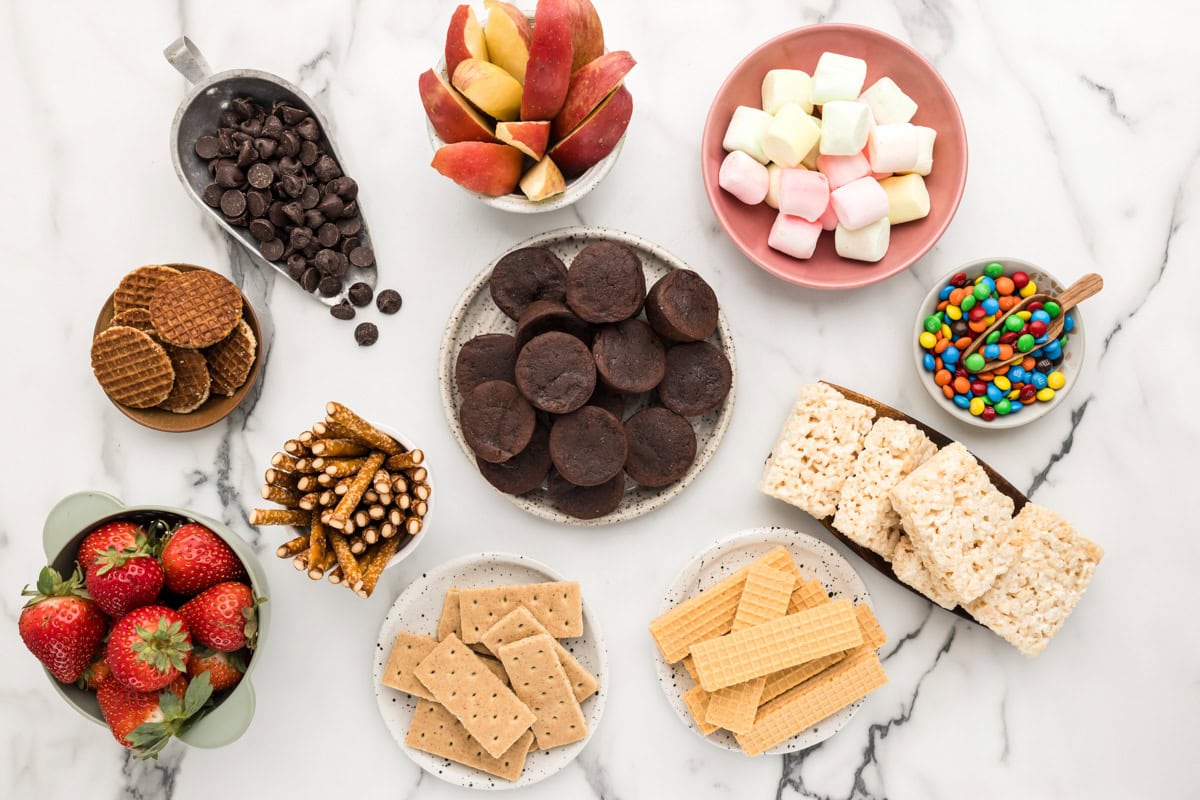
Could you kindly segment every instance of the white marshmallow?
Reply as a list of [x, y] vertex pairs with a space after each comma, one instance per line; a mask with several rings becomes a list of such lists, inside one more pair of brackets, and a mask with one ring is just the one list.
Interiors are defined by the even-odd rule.
[[909, 122], [915, 114], [918, 108], [917, 103], [907, 96], [890, 77], [882, 77], [863, 92], [858, 99], [870, 107], [875, 121], [879, 124], [888, 124]]
[[818, 221], [824, 230], [829, 231], [835, 230], [838, 226], [838, 220], [836, 212], [833, 207], [831, 202], [827, 209]]
[[884, 190], [889, 200], [888, 221], [894, 225], [925, 218], [929, 213], [931, 208], [929, 195], [922, 176], [913, 174], [887, 178], [879, 183]]
[[933, 165], [933, 151], [937, 133], [934, 129], [922, 126], [914, 126], [918, 139], [918, 157], [915, 166], [911, 169], [905, 171], [924, 176], [930, 175]]
[[918, 159], [919, 141], [916, 128], [908, 123], [879, 124], [868, 132], [867, 153], [872, 172], [879, 173], [904, 172], [912, 169], [917, 165]]
[[861, 92], [867, 71], [867, 65], [864, 60], [831, 52], [824, 52], [820, 57], [812, 76], [812, 102], [817, 105], [839, 100], [855, 100]]
[[870, 112], [867, 105], [853, 101], [831, 101], [822, 107], [822, 124], [820, 142], [820, 155], [853, 155], [860, 152], [866, 144], [870, 126]]
[[830, 193], [827, 179], [819, 172], [797, 169], [785, 169], [780, 177], [779, 202], [779, 210], [784, 214], [801, 217], [811, 222], [819, 219], [827, 207]]
[[889, 209], [888, 196], [875, 179], [868, 177], [863, 177], [837, 189], [831, 193], [831, 204], [837, 214], [839, 226], [851, 230], [856, 230], [887, 217]]
[[790, 103], [783, 106], [775, 115], [763, 139], [763, 151], [770, 160], [785, 168], [792, 168], [798, 165], [813, 147], [819, 143], [821, 129], [814, 123], [812, 118], [798, 105]]
[[890, 240], [890, 224], [885, 217], [873, 223], [857, 230], [850, 230], [839, 224], [835, 231], [835, 249], [840, 257], [867, 262], [878, 262], [886, 253]]
[[767, 165], [768, 175], [769, 181], [767, 194], [765, 198], [765, 203], [770, 207], [774, 209], [778, 209], [778, 203], [780, 180], [784, 169], [777, 164], [772, 163]]
[[790, 69], [774, 69], [768, 71], [763, 80], [761, 92], [762, 98], [762, 109], [768, 113], [775, 114], [786, 104], [793, 103], [801, 107], [807, 114], [811, 114], [813, 107], [811, 96], [812, 79], [805, 71]]
[[759, 109], [747, 106], [738, 106], [732, 116], [723, 140], [723, 148], [727, 151], [739, 150], [746, 153], [764, 165], [769, 161], [762, 149], [762, 142], [773, 116]]
[[798, 259], [807, 259], [812, 256], [822, 230], [821, 225], [796, 216], [779, 213], [771, 229], [768, 240], [769, 247]]
[[[817, 160], [820, 153], [819, 149], [820, 145], [819, 140], [813, 146], [804, 158], [801, 163], [806, 168], [810, 170], [817, 170]], [[822, 118], [809, 116], [810, 118], [817, 127], [819, 132], [822, 128]]]
[[870, 174], [870, 166], [866, 157], [861, 152], [848, 156], [821, 155], [817, 161], [817, 169], [827, 176], [831, 190], [836, 189], [846, 184]]
[[735, 150], [727, 154], [723, 161], [719, 173], [719, 185], [742, 202], [749, 205], [757, 205], [765, 199], [769, 186], [768, 168], [743, 151]]

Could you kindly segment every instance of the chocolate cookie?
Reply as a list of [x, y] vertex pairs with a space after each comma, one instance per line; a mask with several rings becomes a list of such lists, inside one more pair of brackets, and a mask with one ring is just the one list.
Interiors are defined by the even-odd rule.
[[501, 311], [514, 320], [518, 320], [532, 302], [542, 300], [564, 301], [566, 293], [567, 270], [560, 259], [547, 249], [540, 247], [531, 247], [517, 250], [502, 257], [493, 269], [489, 282], [491, 297]]
[[535, 429], [536, 417], [534, 410], [513, 384], [502, 381], [489, 381], [479, 385], [466, 395], [460, 408], [459, 417], [467, 443], [480, 459], [492, 463], [503, 463], [523, 451], [530, 442]]
[[516, 333], [516, 348], [518, 353], [533, 338], [547, 332], [558, 331], [574, 336], [590, 346], [593, 339], [593, 331], [590, 325], [579, 318], [559, 301], [539, 300], [530, 304], [520, 318]]
[[465, 343], [460, 349], [456, 359], [454, 379], [459, 392], [464, 396], [478, 385], [491, 380], [498, 380], [515, 384], [515, 363], [516, 359], [515, 340], [511, 335], [495, 333], [477, 336]]
[[645, 277], [639, 257], [633, 249], [623, 244], [609, 241], [597, 241], [585, 247], [574, 259], [567, 275], [566, 302], [579, 318], [591, 323], [613, 323], [636, 316], [641, 310], [646, 294]]
[[718, 303], [715, 293], [699, 274], [690, 270], [673, 270], [656, 282], [647, 295], [645, 309], [650, 324], [657, 333], [668, 340], [678, 342], [698, 341], [706, 339], [715, 332], [718, 322]]
[[518, 495], [526, 493], [540, 487], [544, 482], [552, 464], [549, 453], [549, 428], [539, 423], [528, 445], [519, 453], [503, 463], [494, 464], [477, 457], [477, 465], [484, 478], [497, 489], [508, 494]]
[[624, 492], [624, 477], [620, 474], [597, 486], [583, 487], [572, 484], [556, 472], [552, 471], [548, 483], [549, 496], [554, 505], [559, 511], [579, 519], [589, 520], [599, 518], [616, 510], [622, 500]]
[[550, 431], [550, 454], [554, 466], [563, 477], [577, 486], [597, 486], [620, 474], [628, 454], [626, 436], [620, 420], [606, 410], [593, 406], [585, 406], [579, 410], [556, 419]]
[[665, 376], [658, 386], [658, 396], [663, 405], [682, 416], [695, 416], [705, 414], [719, 407], [731, 388], [732, 376], [731, 365], [722, 351], [708, 342], [693, 342], [673, 346], [667, 351]]
[[549, 332], [536, 337], [521, 349], [516, 361], [516, 385], [532, 405], [539, 409], [556, 414], [566, 414], [582, 407], [595, 389], [596, 373], [592, 356], [586, 345], [577, 338], [561, 332]]
[[664, 376], [666, 365], [666, 351], [659, 337], [649, 325], [638, 319], [629, 319], [600, 329], [593, 343], [592, 350], [597, 372], [606, 386], [621, 392], [636, 393], [650, 391], [660, 383]]
[[680, 479], [694, 462], [697, 446], [695, 434], [691, 424], [681, 416], [665, 408], [659, 407], [649, 407], [633, 415], [624, 425], [628, 443], [628, 455], [624, 469], [631, 478], [642, 485], [655, 488], [665, 486]]

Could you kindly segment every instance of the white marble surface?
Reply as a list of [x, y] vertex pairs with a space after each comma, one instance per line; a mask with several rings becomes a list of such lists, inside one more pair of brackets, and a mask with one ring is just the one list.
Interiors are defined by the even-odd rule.
[[[472, 551], [522, 551], [580, 579], [607, 633], [613, 674], [609, 708], [595, 737], [574, 766], [522, 795], [534, 798], [1194, 797], [1195, 716], [1200, 709], [1200, 655], [1191, 608], [1200, 529], [1186, 504], [1195, 487], [1197, 361], [1194, 348], [1200, 250], [1199, 110], [1190, 80], [1200, 73], [1190, 3], [848, 2], [662, 3], [598, 0], [611, 46], [630, 49], [641, 62], [628, 79], [637, 109], [621, 161], [600, 188], [573, 209], [527, 219], [486, 209], [431, 171], [415, 76], [436, 60], [452, 2], [138, 2], [95, 4], [8, 0], [0, 11], [0, 140], [3, 144], [3, 372], [7, 394], [0, 504], [0, 657], [0, 797], [467, 797], [419, 771], [386, 734], [371, 692], [371, 647], [391, 599], [420, 570]], [[1060, 511], [1108, 550], [1091, 590], [1053, 646], [1031, 662], [991, 635], [918, 600], [862, 567], [891, 643], [884, 651], [891, 681], [835, 739], [802, 755], [751, 760], [715, 749], [683, 729], [658, 691], [646, 627], [675, 571], [708, 542], [740, 528], [779, 523], [817, 532], [809, 517], [756, 494], [754, 478], [798, 383], [826, 377], [905, 408], [963, 440], [1039, 501]], [[500, 250], [535, 232], [583, 221], [629, 230], [661, 243], [710, 278], [738, 339], [739, 401], [726, 443], [696, 483], [666, 509], [608, 530], [562, 528], [525, 516], [485, 485], [448, 436], [435, 382], [437, 342], [461, 287]], [[709, 99], [729, 69], [758, 43], [787, 28], [824, 20], [868, 23], [911, 42], [934, 62], [959, 98], [972, 151], [966, 197], [946, 237], [915, 269], [867, 290], [827, 295], [782, 284], [744, 260], [720, 232], [702, 193], [697, 149]], [[63, 706], [17, 638], [18, 590], [40, 567], [40, 522], [59, 496], [84, 488], [108, 490], [130, 501], [180, 504], [224, 519], [262, 551], [272, 581], [273, 627], [257, 673], [258, 715], [243, 740], [221, 751], [170, 748], [158, 763], [131, 762], [106, 734]], [[167, 128], [185, 85], [159, 54], [182, 31], [192, 36], [216, 69], [244, 66], [274, 71], [301, 85], [328, 111], [374, 232], [385, 284], [401, 289], [406, 304], [372, 349], [355, 348], [348, 328], [284, 281], [255, 270], [177, 186], [168, 157]], [[1070, 278], [1099, 270], [1109, 287], [1087, 305], [1088, 367], [1068, 406], [1033, 426], [1003, 436], [957, 424], [935, 407], [912, 374], [907, 334], [915, 305], [935, 276], [970, 257], [1020, 255]], [[370, 602], [304, 579], [269, 553], [278, 536], [246, 525], [266, 459], [282, 440], [312, 422], [333, 397], [418, 439], [438, 466], [439, 516], [417, 558], [390, 572]], [[271, 347], [258, 394], [223, 425], [192, 435], [161, 435], [127, 422], [93, 384], [87, 354], [95, 310], [129, 267], [159, 261], [194, 261], [233, 275], [260, 309]]]

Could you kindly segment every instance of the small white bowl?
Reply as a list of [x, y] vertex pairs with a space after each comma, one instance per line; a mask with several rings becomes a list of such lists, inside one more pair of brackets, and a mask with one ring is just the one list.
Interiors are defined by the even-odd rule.
[[[430, 498], [426, 501], [427, 507], [426, 513], [422, 520], [422, 527], [420, 532], [413, 536], [402, 531], [395, 534], [398, 536], [406, 536], [411, 540], [400, 548], [393, 556], [385, 566], [385, 570], [393, 568], [413, 554], [428, 535], [430, 527], [429, 522], [434, 513], [436, 496], [438, 488], [435, 484], [433, 478], [433, 472], [426, 460], [419, 465], [426, 468], [428, 475], [425, 482], [430, 486]], [[419, 447], [413, 441], [393, 428], [371, 421], [372, 425], [382, 432], [391, 436], [410, 451]]]
[[1008, 269], [1015, 269], [1026, 272], [1036, 284], [1040, 293], [1044, 291], [1057, 295], [1066, 287], [1060, 280], [1042, 268], [1017, 258], [993, 257], [969, 261], [946, 273], [935, 283], [918, 308], [911, 339], [915, 367], [920, 383], [941, 408], [958, 420], [983, 429], [1000, 430], [1016, 428], [1039, 419], [1060, 405], [1079, 380], [1083, 368], [1085, 339], [1083, 320], [1078, 307], [1069, 312], [1074, 318], [1074, 328], [1063, 351], [1064, 357], [1057, 370], [1063, 373], [1066, 383], [1062, 390], [1057, 390], [1054, 398], [1047, 402], [1038, 401], [1024, 407], [1018, 413], [1000, 416], [989, 422], [958, 407], [943, 394], [923, 365], [924, 350], [917, 341], [924, 328], [924, 319], [936, 309], [940, 291], [956, 273], [963, 272], [971, 283], [981, 273], [986, 265], [995, 262], [1003, 264]]

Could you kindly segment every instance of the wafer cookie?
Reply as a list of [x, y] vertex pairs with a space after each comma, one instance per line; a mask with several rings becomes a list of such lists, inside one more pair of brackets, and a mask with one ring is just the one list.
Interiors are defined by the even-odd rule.
[[116, 402], [135, 408], [150, 408], [164, 401], [168, 396], [174, 383], [174, 369], [165, 350], [145, 332], [126, 326], [107, 328], [93, 339], [91, 351], [91, 364], [95, 376], [104, 391]]
[[414, 668], [438, 646], [437, 640], [428, 636], [422, 636], [400, 631], [395, 641], [381, 679], [382, 685], [428, 700], [433, 700], [434, 696], [414, 675]]
[[692, 679], [694, 681], [698, 683], [698, 674], [696, 673], [693, 661], [690, 655], [681, 660], [681, 662], [686, 671]]
[[165, 348], [174, 370], [174, 381], [170, 393], [157, 407], [176, 413], [190, 413], [204, 404], [210, 396], [211, 378], [205, 358], [199, 351], [178, 348], [169, 345]]
[[[501, 647], [512, 642], [540, 634], [549, 634], [546, 629], [527, 608], [521, 606], [504, 616], [483, 635], [482, 642], [492, 653], [499, 653]], [[553, 640], [558, 659], [573, 689], [576, 700], [581, 703], [597, 691], [598, 685], [596, 680], [558, 640]]]
[[819, 580], [815, 578], [798, 584], [791, 597], [789, 603], [787, 613], [792, 614], [802, 610], [814, 608], [830, 601], [830, 597]]
[[154, 291], [165, 281], [181, 273], [178, 269], [163, 265], [147, 265], [131, 271], [122, 278], [113, 295], [114, 312], [120, 314], [130, 309], [139, 308], [148, 309]]
[[199, 349], [214, 345], [229, 335], [242, 317], [243, 301], [241, 293], [233, 283], [219, 274], [206, 270], [196, 270], [171, 277], [163, 282], [154, 290], [149, 306], [153, 325], [164, 342], [180, 347]]
[[568, 638], [581, 636], [583, 632], [582, 607], [580, 585], [576, 582], [549, 582], [545, 583], [462, 589], [459, 596], [460, 618], [464, 642], [479, 642], [484, 634], [498, 621], [520, 605], [526, 607], [554, 638]]
[[846, 656], [846, 652], [838, 652], [792, 667], [772, 673], [765, 677], [764, 687], [759, 699], [760, 707], [798, 685], [819, 674], [831, 666], [843, 660]]
[[243, 318], [226, 338], [204, 350], [204, 354], [212, 379], [212, 391], [220, 395], [231, 396], [245, 384], [256, 357], [258, 344], [252, 329]]
[[797, 578], [792, 574], [766, 565], [757, 563], [752, 565], [745, 580], [731, 628], [731, 632], [736, 632], [783, 616], [787, 610]]
[[498, 652], [516, 694], [536, 716], [532, 728], [539, 748], [544, 749], [567, 745], [586, 738], [588, 727], [571, 685], [556, 655], [554, 638], [545, 634], [538, 634], [503, 645]]
[[735, 733], [748, 732], [753, 726], [757, 710], [760, 704], [766, 681], [766, 677], [757, 677], [745, 682], [723, 688], [711, 693], [705, 719], [708, 723]]
[[521, 773], [534, 738], [532, 732], [526, 731], [500, 757], [493, 757], [474, 739], [453, 714], [438, 703], [423, 699], [418, 704], [404, 744], [410, 747], [477, 769], [506, 780], [515, 781]]
[[107, 327], [126, 326], [132, 327], [147, 333], [153, 337], [157, 335], [152, 323], [148, 308], [137, 307], [127, 309], [114, 315]]
[[706, 721], [707, 712], [711, 697], [710, 693], [706, 692], [699, 686], [695, 686], [683, 693], [683, 698], [702, 735], [707, 736], [720, 728]]

